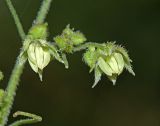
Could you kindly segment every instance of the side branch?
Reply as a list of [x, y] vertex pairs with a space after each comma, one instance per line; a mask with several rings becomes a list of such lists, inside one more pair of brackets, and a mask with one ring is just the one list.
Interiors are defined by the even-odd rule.
[[22, 119], [15, 122], [8, 126], [18, 126], [26, 124], [31, 124], [36, 123], [42, 121], [42, 118], [41, 117], [34, 114], [29, 113], [20, 111], [18, 111], [12, 115], [14, 116], [12, 117], [22, 116], [29, 117], [26, 119]]
[[9, 0], [5, 0], [7, 5], [14, 20], [17, 27], [18, 32], [22, 40], [24, 40], [25, 36], [25, 31], [24, 33], [23, 27], [18, 16], [14, 7], [11, 1]]
[[88, 42], [87, 43], [80, 45], [74, 48], [73, 51], [75, 52], [83, 50], [89, 47], [90, 46], [92, 46], [101, 48], [102, 46], [102, 49], [105, 45], [100, 43], [96, 43]]

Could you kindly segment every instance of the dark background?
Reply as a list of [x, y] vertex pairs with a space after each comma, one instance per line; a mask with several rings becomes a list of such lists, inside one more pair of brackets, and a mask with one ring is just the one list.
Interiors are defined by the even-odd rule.
[[[160, 58], [159, 54], [160, 44], [160, 0], [54, 0], [50, 11], [47, 18], [48, 24], [49, 22], [50, 40], [55, 36], [60, 33], [67, 24], [71, 24], [71, 26], [82, 31], [85, 34], [89, 41], [102, 42], [114, 40], [126, 47], [129, 51], [130, 56], [133, 60], [133, 64], [136, 75], [135, 77], [125, 71], [118, 79], [116, 86], [114, 86], [104, 75], [101, 82], [92, 90], [91, 85], [93, 84], [94, 78], [93, 74], [88, 73], [89, 69], [82, 61], [82, 52], [73, 54], [68, 56], [70, 67], [67, 71], [64, 66], [56, 61], [51, 62], [45, 69], [43, 76], [45, 80], [41, 83], [37, 75], [31, 69], [27, 62], [17, 93], [12, 112], [20, 110], [37, 114], [42, 115], [43, 119], [42, 123], [33, 124], [36, 126], [160, 126], [160, 80], [159, 76], [160, 66]], [[18, 34], [13, 20], [5, 4], [4, 0], [0, 0], [0, 69], [5, 73], [5, 79], [1, 83], [1, 87], [5, 87], [13, 67], [17, 55], [21, 46], [21, 40]], [[12, 0], [15, 6], [23, 24], [26, 32], [30, 27], [38, 9], [41, 1], [37, 0]], [[11, 121], [13, 121], [11, 116]]]

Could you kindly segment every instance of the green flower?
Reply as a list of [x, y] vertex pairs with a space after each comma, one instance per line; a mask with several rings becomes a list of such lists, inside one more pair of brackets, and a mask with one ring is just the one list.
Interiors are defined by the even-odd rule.
[[32, 27], [29, 31], [28, 35], [32, 37], [32, 39], [46, 39], [48, 36], [48, 30], [47, 32], [48, 28], [48, 24], [46, 23], [42, 23], [44, 24], [37, 24]]
[[104, 73], [113, 83], [115, 85], [117, 77], [118, 76], [123, 72], [124, 68], [126, 68], [131, 74], [135, 75], [135, 74], [132, 69], [131, 62], [132, 62], [128, 55], [127, 51], [122, 47], [120, 46], [118, 46], [113, 43], [109, 42], [108, 44], [107, 42], [103, 48], [99, 48], [93, 47], [93, 46], [88, 49], [84, 55], [83, 58], [86, 64], [90, 67], [90, 71], [93, 71], [94, 69], [95, 75], [95, 82], [92, 87], [93, 87], [98, 83], [101, 78], [101, 75]]
[[50, 43], [49, 43], [45, 40], [44, 40], [38, 39], [40, 40], [31, 41], [29, 45], [28, 44], [27, 52], [26, 50], [28, 59], [30, 65], [33, 70], [34, 71], [39, 74], [40, 79], [42, 82], [42, 77], [43, 69], [48, 65], [51, 60], [55, 59], [62, 63], [64, 63], [64, 62], [61, 58], [57, 51], [56, 47]]
[[34, 71], [39, 74], [40, 79], [42, 82], [42, 77], [43, 69], [48, 65], [51, 60], [55, 59], [62, 63], [64, 63], [63, 59], [61, 57], [58, 52], [57, 48], [56, 47], [53, 43], [47, 42], [47, 37], [48, 35], [47, 28], [48, 30], [47, 25], [48, 27], [47, 23], [43, 23], [45, 24], [37, 24], [32, 27], [29, 31], [27, 38], [25, 39], [23, 43], [23, 47], [21, 53], [21, 57], [23, 56], [27, 58], [31, 67], [33, 70]]
[[74, 31], [74, 29], [72, 29], [71, 30], [70, 25], [66, 25], [68, 26], [63, 30], [62, 34], [54, 38], [54, 40], [60, 49], [61, 51], [69, 53], [72, 53], [74, 47], [81, 44], [85, 42], [86, 40], [85, 36], [79, 31]]
[[42, 73], [44, 68], [49, 64], [51, 57], [49, 50], [47, 47], [47, 44], [46, 46], [45, 41], [41, 40], [39, 40], [39, 41], [31, 43], [29, 46], [28, 51], [27, 49], [28, 59], [29, 63], [31, 67], [35, 72], [39, 74], [41, 81], [42, 79]]

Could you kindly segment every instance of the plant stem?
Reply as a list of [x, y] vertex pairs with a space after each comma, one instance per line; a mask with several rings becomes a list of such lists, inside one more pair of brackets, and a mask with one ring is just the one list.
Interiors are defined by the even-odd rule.
[[[5, 96], [3, 103], [3, 104], [0, 109], [0, 126], [4, 126], [7, 123], [9, 114], [10, 114], [10, 110], [12, 106], [14, 99], [14, 98], [16, 94], [16, 90], [19, 83], [20, 77], [23, 71], [25, 64], [27, 58], [23, 56], [22, 57], [20, 52], [20, 55], [18, 57], [15, 65], [10, 78], [8, 84], [7, 88], [5, 92], [6, 93]], [[18, 30], [19, 34], [23, 41], [26, 37], [23, 29], [22, 24], [21, 24], [15, 9], [10, 0], [5, 0], [10, 11], [13, 17]], [[37, 17], [35, 23], [43, 23], [45, 19], [50, 6], [52, 0], [44, 0], [41, 7]]]
[[37, 17], [35, 21], [35, 24], [39, 24], [43, 23], [49, 10], [52, 0], [43, 0], [43, 2], [41, 6], [39, 11], [38, 12]]
[[10, 110], [12, 106], [14, 99], [15, 94], [16, 96], [16, 90], [19, 83], [20, 77], [22, 73], [26, 60], [26, 58], [24, 57], [20, 57], [20, 55], [17, 59], [16, 63], [12, 72], [10, 79], [8, 83], [8, 87], [7, 87], [5, 96], [2, 107], [1, 108], [0, 114], [1, 112], [0, 120], [0, 126], [4, 126], [7, 123], [9, 114], [10, 114]]
[[23, 119], [16, 121], [8, 126], [18, 126], [26, 124], [31, 124], [42, 121], [42, 118], [41, 117], [34, 114], [29, 113], [20, 111], [17, 112], [13, 114], [13, 117], [22, 116], [24, 116], [29, 117], [27, 119]]
[[26, 39], [25, 38], [25, 33], [23, 29], [22, 25], [19, 18], [13, 5], [11, 1], [12, 0], [5, 0], [7, 5], [14, 20], [17, 27], [18, 32], [22, 40]]
[[89, 47], [90, 46], [98, 47], [102, 48], [106, 45], [100, 43], [96, 43], [88, 42], [79, 46], [75, 47], [73, 51], [75, 52], [83, 50]]

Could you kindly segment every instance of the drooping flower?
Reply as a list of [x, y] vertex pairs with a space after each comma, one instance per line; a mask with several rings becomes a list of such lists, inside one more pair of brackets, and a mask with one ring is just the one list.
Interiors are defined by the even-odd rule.
[[30, 65], [33, 70], [34, 71], [39, 74], [40, 79], [42, 82], [42, 73], [44, 68], [48, 65], [51, 60], [55, 59], [62, 63], [64, 63], [63, 59], [61, 57], [58, 52], [58, 50], [54, 44], [50, 42], [47, 42], [48, 31], [48, 27], [47, 23], [43, 23], [45, 24], [36, 24], [29, 30], [28, 35], [26, 38], [23, 43], [23, 47], [20, 55], [21, 57], [23, 56], [28, 59]]
[[107, 76], [113, 83], [115, 85], [117, 77], [118, 76], [123, 72], [124, 68], [126, 68], [132, 75], [136, 75], [135, 74], [132, 69], [131, 62], [132, 62], [128, 55], [127, 51], [122, 47], [114, 44], [115, 43], [107, 42], [104, 47], [98, 47], [98, 48], [93, 46], [89, 47], [85, 54], [84, 54], [83, 58], [85, 62], [90, 68], [90, 72], [94, 70], [95, 74], [95, 81], [92, 87], [96, 86], [96, 85], [99, 81], [101, 78], [101, 76], [103, 73], [107, 75]]
[[42, 79], [42, 73], [44, 68], [49, 64], [51, 57], [48, 46], [44, 43], [47, 43], [43, 40], [39, 40], [39, 41], [31, 43], [28, 48], [27, 52], [28, 56], [28, 60], [31, 67], [35, 72], [39, 74], [41, 81]]

